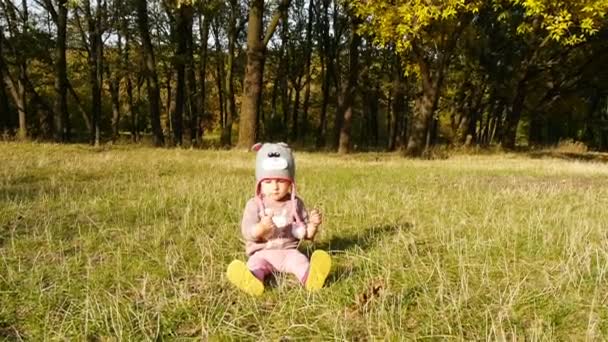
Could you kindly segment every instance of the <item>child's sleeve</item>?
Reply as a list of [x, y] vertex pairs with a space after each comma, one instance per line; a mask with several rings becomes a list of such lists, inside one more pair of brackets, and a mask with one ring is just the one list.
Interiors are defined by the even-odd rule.
[[244, 238], [249, 241], [256, 241], [256, 239], [253, 235], [254, 226], [260, 221], [257, 204], [255, 203], [255, 199], [250, 199], [247, 203], [245, 207], [242, 219], [241, 226], [241, 231]]

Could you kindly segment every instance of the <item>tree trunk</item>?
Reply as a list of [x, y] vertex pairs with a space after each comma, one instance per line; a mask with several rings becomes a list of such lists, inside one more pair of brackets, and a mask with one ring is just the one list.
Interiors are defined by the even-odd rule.
[[147, 7], [147, 2], [144, 0], [136, 0], [137, 20], [138, 27], [142, 41], [142, 54], [144, 58], [144, 73], [146, 77], [150, 115], [151, 120], [155, 146], [160, 146], [164, 145], [164, 138], [160, 123], [160, 109], [159, 102], [160, 94], [158, 82], [158, 77], [156, 69], [156, 63], [152, 44], [149, 31]]
[[172, 86], [173, 76], [173, 72], [168, 68], [165, 76], [166, 82], [165, 86], [167, 95], [165, 105], [165, 114], [160, 118], [165, 120], [161, 124], [165, 123], [162, 129], [168, 134], [168, 142], [167, 142], [169, 146], [174, 146], [174, 141], [173, 136], [174, 126], [173, 115], [175, 111], [175, 108], [177, 101], [173, 101], [173, 90]]
[[531, 117], [529, 122], [528, 143], [529, 147], [539, 146], [543, 144], [542, 129], [543, 125], [543, 121], [539, 113]]
[[427, 84], [424, 88], [422, 95], [416, 100], [416, 109], [412, 117], [410, 124], [409, 135], [405, 153], [408, 156], [417, 157], [421, 156], [426, 147], [427, 139], [427, 135], [429, 134], [430, 126], [433, 116], [437, 99], [437, 92], [436, 85], [427, 79]]
[[141, 88], [145, 80], [141, 79], [138, 79], [136, 83], [137, 91], [137, 100], [134, 102], [138, 103], [137, 110], [132, 113], [134, 114], [132, 118], [133, 122], [132, 122], [135, 135], [135, 139], [136, 141], [140, 141], [141, 140], [140, 129], [140, 115], [139, 108], [141, 107], [140, 105], [142, 101]]
[[309, 0], [308, 14], [306, 34], [305, 59], [305, 90], [303, 103], [302, 118], [301, 136], [305, 138], [308, 133], [308, 129], [309, 125], [308, 120], [308, 115], [310, 99], [311, 81], [311, 63], [312, 49], [313, 27], [312, 28], [314, 17], [314, 0]]
[[198, 105], [199, 103], [197, 97], [197, 85], [195, 73], [194, 54], [193, 27], [193, 12], [189, 16], [187, 32], [187, 45], [186, 54], [187, 58], [186, 63], [186, 82], [187, 80], [186, 89], [186, 108], [189, 119], [189, 130], [190, 146], [200, 146], [200, 141], [198, 131], [199, 114]]
[[[4, 57], [3, 52], [6, 40], [4, 36], [4, 27], [0, 31], [0, 67], [3, 72], [3, 80], [12, 97], [17, 108], [19, 126], [17, 136], [17, 140], [26, 140], [28, 134], [26, 121], [27, 115], [27, 110], [26, 87], [25, 83], [27, 75], [26, 62], [22, 54], [18, 53], [15, 48], [7, 44], [6, 46], [11, 48], [12, 52], [16, 56], [16, 60], [19, 67], [19, 73], [16, 80], [11, 76], [10, 71]], [[8, 30], [14, 36], [18, 31], [15, 23], [18, 17], [14, 11], [16, 7], [11, 3], [12, 6], [3, 9], [7, 16], [11, 18], [8, 22]], [[23, 34], [26, 35], [27, 19], [27, 2], [23, 1], [23, 7], [24, 13], [20, 16], [23, 21]]]
[[201, 44], [199, 54], [198, 75], [200, 88], [200, 92], [198, 95], [198, 114], [196, 126], [197, 132], [197, 144], [201, 147], [204, 133], [204, 126], [203, 122], [206, 111], [206, 74], [208, 50], [208, 41], [210, 25], [210, 20], [199, 15], [199, 31]]
[[18, 100], [17, 105], [19, 117], [19, 131], [18, 136], [19, 140], [27, 140], [27, 125], [26, 121], [27, 111], [27, 100], [25, 86], [24, 81], [24, 77], [26, 77], [26, 68], [24, 64], [20, 68], [20, 73], [17, 91], [18, 91]]
[[100, 125], [102, 100], [103, 68], [103, 52], [102, 29], [102, 14], [101, 1], [97, 0], [97, 8], [95, 18], [93, 17], [89, 0], [85, 0], [85, 14], [88, 25], [89, 43], [89, 56], [88, 60], [89, 64], [89, 81], [92, 99], [91, 106], [92, 119], [91, 124], [90, 141], [92, 145], [99, 146], [100, 142]]
[[318, 9], [318, 12], [322, 12], [322, 15], [319, 20], [319, 32], [319, 52], [321, 68], [322, 86], [322, 97], [321, 108], [319, 116], [319, 124], [316, 131], [316, 147], [320, 148], [326, 145], [325, 136], [327, 129], [327, 109], [329, 102], [329, 94], [332, 81], [331, 77], [333, 68], [333, 59], [331, 55], [331, 40], [329, 34], [329, 0], [321, 0], [318, 4], [323, 7]]
[[590, 95], [589, 101], [590, 103], [587, 109], [587, 113], [584, 122], [584, 127], [582, 137], [583, 140], [586, 145], [592, 147], [597, 147], [597, 141], [593, 138], [595, 138], [595, 130], [597, 129], [593, 123], [594, 115], [599, 107], [600, 103], [600, 93], [598, 89], [593, 89]]
[[128, 26], [128, 21], [125, 17], [121, 21], [121, 29], [125, 36], [125, 46], [123, 51], [122, 68], [125, 73], [124, 75], [126, 79], [127, 104], [127, 110], [129, 114], [131, 121], [130, 129], [131, 133], [131, 138], [132, 142], [136, 142], [139, 140], [137, 124], [137, 114], [134, 106], [133, 93], [133, 88], [131, 76], [130, 59], [130, 32]]
[[[27, 139], [26, 112], [26, 104], [24, 94], [24, 88], [21, 82], [16, 82], [11, 78], [7, 68], [6, 69], [3, 64], [3, 74], [4, 82], [10, 93], [17, 109], [18, 117], [18, 126], [17, 139], [22, 141]], [[1, 54], [0, 57], [0, 61], [4, 64], [1, 60]]]
[[13, 128], [11, 122], [11, 114], [9, 110], [9, 104], [8, 97], [6, 92], [6, 88], [9, 87], [10, 79], [7, 74], [5, 78], [3, 55], [3, 36], [0, 32], [0, 121], [0, 135], [10, 134], [10, 130]]
[[325, 144], [325, 133], [327, 129], [327, 109], [329, 102], [329, 89], [331, 81], [330, 76], [327, 69], [325, 55], [321, 53], [321, 63], [322, 85], [322, 97], [321, 110], [319, 116], [319, 124], [317, 128], [316, 137], [316, 147], [319, 148], [323, 147]]
[[188, 32], [188, 24], [191, 20], [192, 11], [189, 5], [182, 4], [178, 7], [176, 18], [176, 50], [174, 56], [174, 65], [177, 75], [177, 80], [175, 106], [172, 115], [173, 142], [175, 146], [182, 146], [183, 142], [183, 134], [184, 122], [183, 117], [186, 100], [186, 67], [188, 38], [188, 34], [192, 34], [191, 30]]
[[118, 140], [119, 136], [121, 114], [120, 101], [120, 84], [122, 71], [121, 64], [121, 59], [123, 55], [122, 40], [122, 35], [119, 30], [117, 33], [117, 47], [118, 59], [116, 63], [115, 69], [113, 73], [108, 64], [106, 66], [107, 76], [109, 80], [109, 89], [111, 97], [112, 113], [111, 121], [112, 131], [111, 139], [114, 144]]
[[494, 117], [493, 123], [489, 139], [490, 143], [495, 140], [495, 139], [500, 131], [502, 131], [503, 121], [504, 112], [506, 111], [506, 106], [504, 103], [500, 102], [498, 106], [498, 111], [497, 109], [496, 114]]
[[263, 33], [262, 24], [264, 5], [264, 0], [252, 0], [250, 4], [247, 40], [247, 64], [245, 72], [239, 129], [239, 138], [237, 146], [243, 149], [249, 149], [255, 142], [256, 136], [258, 132], [258, 125], [260, 105], [262, 92], [262, 86], [266, 47], [272, 36], [280, 19], [282, 12], [287, 10], [289, 4], [289, 0], [282, 0], [268, 27], [263, 40], [259, 40]]
[[344, 87], [342, 96], [343, 100], [342, 107], [338, 114], [344, 118], [341, 123], [340, 132], [338, 153], [343, 154], [349, 153], [351, 149], [351, 136], [353, 109], [353, 106], [357, 81], [360, 70], [358, 70], [359, 66], [359, 46], [361, 42], [361, 38], [357, 32], [359, 24], [359, 19], [353, 17], [352, 30], [352, 35], [349, 48], [349, 72], [346, 87]]
[[224, 67], [223, 62], [223, 58], [218, 56], [217, 60], [216, 73], [216, 78], [218, 97], [218, 105], [220, 113], [220, 123], [222, 130], [226, 125], [227, 123], [225, 109], [225, 102], [223, 92], [224, 94], [223, 83], [223, 71]]
[[223, 89], [226, 104], [225, 113], [225, 124], [222, 130], [221, 143], [224, 146], [231, 146], [232, 142], [232, 128], [236, 114], [236, 104], [235, 104], [233, 72], [234, 68], [234, 45], [232, 44], [232, 48], [229, 47], [228, 57], [226, 71], [226, 82], [224, 83], [225, 89]]
[[55, 140], [64, 142], [70, 140], [71, 130], [67, 102], [67, 73], [66, 50], [67, 22], [67, 0], [59, 0], [57, 8], [57, 20], [56, 24], [57, 28], [56, 53], [55, 70], [55, 87], [56, 95], [54, 107], [55, 107]]
[[430, 128], [428, 131], [426, 141], [426, 148], [430, 147], [435, 145], [437, 140], [438, 134], [439, 121], [438, 118], [433, 115], [434, 111], [430, 118], [429, 126]]
[[526, 83], [525, 79], [520, 81], [519, 81], [516, 89], [516, 93], [510, 109], [507, 113], [507, 116], [504, 129], [504, 133], [502, 137], [502, 146], [507, 149], [514, 149], [516, 142], [516, 136], [517, 130], [523, 109], [524, 102], [525, 98], [525, 93]]
[[286, 12], [282, 16], [282, 25], [280, 37], [281, 38], [280, 59], [278, 71], [278, 80], [280, 92], [281, 105], [281, 109], [283, 116], [283, 126], [286, 131], [287, 129], [291, 103], [291, 90], [288, 81], [290, 73], [290, 60], [288, 44], [289, 36], [288, 16]]
[[[477, 95], [473, 106], [471, 110], [471, 119], [468, 126], [467, 133], [467, 137], [465, 143], [467, 145], [473, 144], [477, 144], [479, 141], [481, 130], [482, 121], [483, 105], [483, 101], [485, 93], [487, 88], [485, 83]], [[479, 123], [479, 129], [477, 128]]]
[[391, 116], [393, 120], [388, 131], [389, 133], [389, 140], [388, 151], [394, 151], [403, 147], [404, 143], [402, 140], [403, 135], [402, 133], [405, 129], [403, 120], [405, 104], [405, 85], [403, 73], [402, 73], [398, 57], [395, 55], [394, 64], [394, 68], [392, 74], [393, 79], [392, 84], [392, 106], [390, 109], [392, 114]]
[[[275, 76], [275, 79], [273, 83], [273, 87], [271, 99], [271, 119], [275, 120], [274, 119], [277, 115], [277, 99], [279, 91], [279, 77]], [[281, 62], [279, 62], [279, 66], [277, 71], [277, 76], [281, 68]], [[282, 60], [281, 56], [280, 58], [279, 56], [280, 60]]]
[[251, 0], [249, 15], [247, 41], [247, 64], [246, 68], [240, 119], [238, 147], [243, 149], [249, 148], [255, 143], [257, 126], [256, 122], [262, 84], [261, 85], [263, 67], [265, 55], [265, 47], [261, 41], [262, 31], [262, 23], [264, 7], [264, 0]]
[[[336, 110], [334, 118], [333, 129], [332, 148], [339, 151], [340, 141], [340, 136], [347, 107], [345, 103], [345, 95], [349, 85], [345, 84], [341, 86], [336, 86], [336, 91], [337, 95], [336, 102]], [[339, 68], [338, 66], [335, 68]]]
[[[112, 75], [111, 72], [107, 67], [108, 72], [107, 72], [109, 80], [109, 89], [111, 97], [112, 111], [112, 117], [111, 121], [112, 131], [112, 142], [116, 142], [119, 136], [120, 112], [120, 78], [119, 71], [116, 69]], [[120, 41], [120, 35], [117, 40]]]
[[[8, 96], [6, 92], [4, 81], [4, 74], [2, 68], [0, 68], [0, 139], [4, 137], [5, 135], [9, 135], [11, 130], [12, 130], [11, 115], [12, 114], [9, 108]], [[0, 51], [1, 54], [1, 48]]]
[[394, 150], [396, 144], [391, 140], [392, 133], [391, 133], [394, 128], [393, 122], [395, 121], [392, 108], [393, 108], [393, 92], [392, 90], [388, 92], [388, 97], [386, 103], [385, 111], [386, 115], [386, 135], [387, 133], [386, 149], [391, 152], [391, 145]]
[[221, 145], [229, 147], [232, 143], [232, 129], [233, 123], [236, 117], [236, 107], [234, 89], [234, 59], [235, 47], [237, 36], [237, 4], [231, 1], [231, 6], [228, 33], [228, 48], [225, 89], [224, 91], [226, 102], [226, 124], [223, 128], [221, 136]]
[[299, 120], [298, 115], [301, 90], [301, 80], [302, 76], [300, 75], [297, 80], [293, 85], [293, 88], [295, 92], [295, 96], [293, 105], [292, 118], [292, 133], [291, 138], [293, 142], [297, 141], [298, 137], [298, 122]]
[[481, 123], [480, 144], [485, 146], [489, 146], [491, 142], [490, 137], [492, 119], [495, 114], [495, 112], [497, 105], [497, 100], [495, 96], [496, 89], [492, 85], [488, 99], [487, 109], [485, 110], [486, 114], [485, 123], [483, 119], [483, 114], [481, 114], [482, 118], [480, 118]]
[[478, 142], [477, 125], [479, 120], [478, 119], [478, 113], [475, 109], [471, 114], [471, 119], [467, 127], [467, 132], [465, 138], [464, 144], [465, 146], [469, 146]]
[[448, 66], [439, 62], [437, 75], [433, 78], [431, 72], [429, 63], [421, 52], [417, 52], [416, 57], [417, 63], [420, 69], [422, 94], [416, 101], [416, 109], [409, 123], [408, 138], [405, 154], [407, 156], [420, 157], [430, 142], [432, 136], [431, 127], [438, 100], [439, 86], [441, 85], [443, 68]]
[[131, 134], [131, 138], [132, 142], [136, 142], [139, 140], [138, 127], [138, 123], [137, 125], [138, 119], [137, 110], [135, 109], [133, 97], [133, 88], [130, 74], [126, 74], [127, 102], [127, 109], [130, 115], [131, 121], [131, 128], [130, 126]]
[[220, 125], [222, 129], [226, 126], [226, 113], [225, 109], [224, 88], [223, 84], [225, 67], [224, 64], [223, 53], [219, 33], [219, 25], [215, 24], [213, 27], [213, 31], [215, 40], [216, 54], [216, 79], [218, 98], [218, 106], [220, 114]]
[[460, 145], [464, 143], [466, 139], [466, 131], [469, 125], [471, 108], [470, 102], [474, 96], [473, 84], [465, 80], [464, 84], [459, 87], [455, 96], [455, 103], [453, 111], [450, 118], [451, 128], [454, 134], [454, 143]]

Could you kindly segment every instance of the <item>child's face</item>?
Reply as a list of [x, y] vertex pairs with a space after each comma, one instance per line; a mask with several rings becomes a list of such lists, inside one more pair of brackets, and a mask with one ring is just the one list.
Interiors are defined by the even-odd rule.
[[277, 201], [282, 199], [289, 193], [291, 186], [291, 182], [287, 180], [281, 179], [266, 179], [261, 182], [261, 191], [263, 195], [267, 198]]

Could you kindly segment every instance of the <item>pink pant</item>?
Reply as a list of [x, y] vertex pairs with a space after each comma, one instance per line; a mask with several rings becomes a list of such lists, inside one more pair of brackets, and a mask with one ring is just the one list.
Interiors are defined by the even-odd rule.
[[296, 249], [284, 249], [282, 250], [260, 250], [251, 255], [247, 263], [249, 270], [259, 279], [263, 281], [267, 275], [273, 272], [284, 272], [293, 274], [303, 283], [305, 282], [309, 267], [309, 262], [308, 258]]

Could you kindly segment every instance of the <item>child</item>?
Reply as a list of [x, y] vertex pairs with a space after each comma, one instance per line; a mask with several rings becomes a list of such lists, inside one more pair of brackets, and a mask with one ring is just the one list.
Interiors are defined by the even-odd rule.
[[304, 239], [313, 240], [323, 216], [317, 210], [313, 210], [308, 214], [301, 199], [296, 196], [295, 171], [295, 162], [290, 148], [284, 143], [272, 144], [268, 143], [262, 144], [258, 143], [251, 148], [257, 152], [256, 161], [256, 185], [255, 196], [248, 201], [245, 208], [241, 225], [241, 231], [245, 241], [246, 254], [249, 258], [247, 264], [235, 259], [228, 267], [227, 277], [235, 286], [249, 294], [258, 296], [264, 292], [264, 279], [273, 271], [293, 273], [308, 291], [314, 291], [322, 288], [331, 266], [331, 257], [324, 251], [318, 250], [313, 253], [310, 260], [297, 249], [300, 241]]

